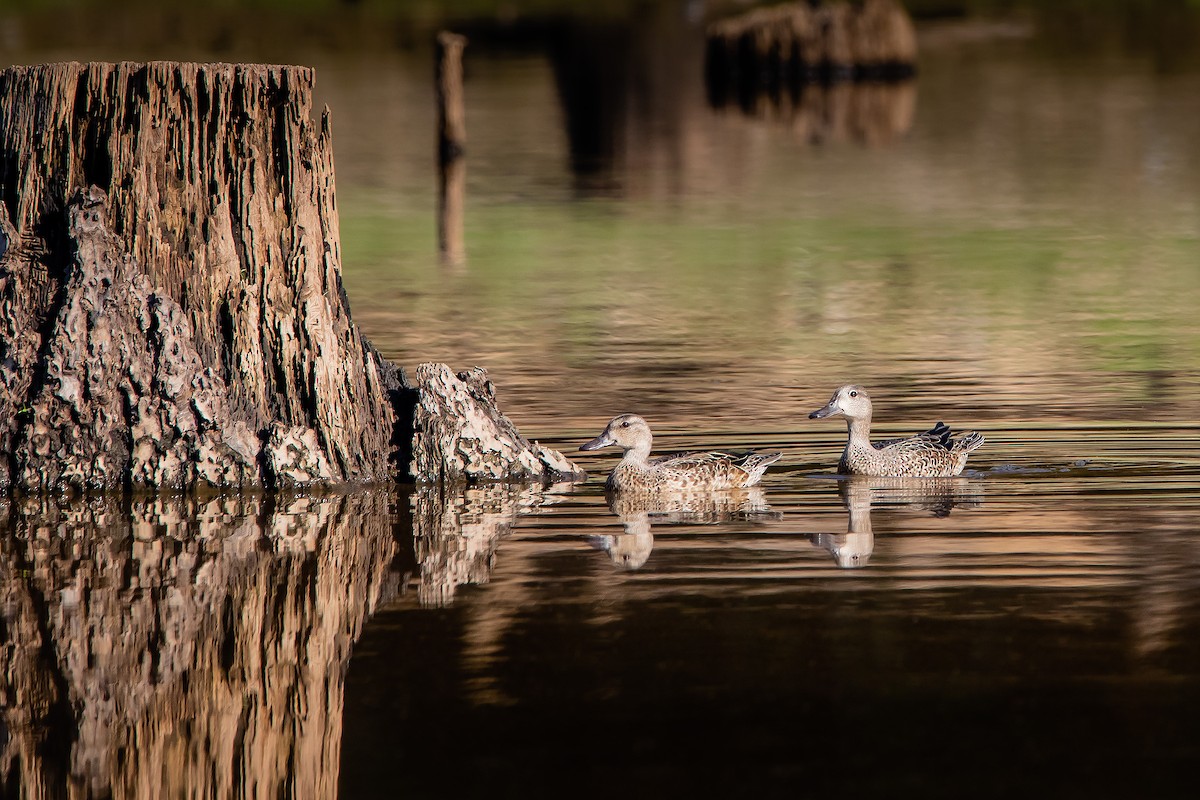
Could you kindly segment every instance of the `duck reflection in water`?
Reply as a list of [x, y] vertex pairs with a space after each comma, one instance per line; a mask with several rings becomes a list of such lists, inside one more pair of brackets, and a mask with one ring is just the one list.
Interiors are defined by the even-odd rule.
[[743, 521], [757, 521], [782, 518], [780, 513], [771, 511], [761, 487], [753, 487], [715, 491], [633, 491], [609, 492], [607, 496], [609, 508], [621, 521], [625, 532], [618, 534], [606, 534], [590, 537], [589, 541], [595, 547], [607, 553], [615, 566], [627, 570], [636, 570], [645, 565], [653, 549], [654, 539], [651, 530], [653, 525], [707, 525]]
[[913, 478], [852, 476], [838, 480], [838, 489], [848, 513], [848, 528], [845, 534], [818, 533], [811, 536], [812, 545], [830, 551], [839, 567], [846, 569], [866, 567], [874, 550], [874, 536], [872, 526], [872, 506], [892, 506], [928, 511], [935, 517], [946, 517], [954, 507], [977, 508], [982, 502], [982, 490], [978, 483], [962, 478]]

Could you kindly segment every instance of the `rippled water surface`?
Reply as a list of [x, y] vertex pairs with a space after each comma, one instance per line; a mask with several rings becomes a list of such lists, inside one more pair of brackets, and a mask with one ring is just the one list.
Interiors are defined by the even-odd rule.
[[[496, 541], [488, 538], [487, 499], [466, 498], [459, 540], [416, 539], [417, 560], [455, 576], [433, 587], [422, 581], [375, 616], [358, 645], [347, 680], [345, 734], [364, 745], [342, 750], [343, 787], [369, 795], [399, 770], [412, 796], [437, 795], [450, 779], [458, 792], [609, 794], [845, 794], [884, 796], [981, 794], [1184, 796], [1199, 745], [1191, 713], [1200, 699], [1198, 491], [1195, 459], [1180, 469], [1131, 472], [1117, 463], [1098, 468], [986, 473], [942, 481], [849, 481], [795, 471], [769, 475], [762, 492], [690, 500], [688, 511], [637, 503], [609, 505], [596, 487], [550, 497]], [[1179, 432], [1151, 433], [1169, 447]], [[447, 570], [446, 552], [463, 563]]]
[[[427, 359], [488, 367], [502, 406], [526, 435], [566, 451], [593, 474], [586, 484], [546, 491], [492, 486], [445, 494], [429, 489], [206, 498], [4, 499], [1, 788], [34, 797], [87, 796], [816, 796], [1193, 796], [1200, 748], [1200, 182], [1200, 66], [1187, 31], [1200, 31], [1195, 15], [1167, 2], [1171, 26], [1075, 25], [1046, 12], [996, 22], [922, 22], [918, 79], [901, 85], [854, 86], [714, 108], [702, 82], [703, 41], [684, 4], [663, 3], [641, 23], [557, 21], [519, 35], [486, 25], [468, 45], [466, 262], [444, 266], [436, 254], [430, 54], [404, 39], [349, 52], [315, 42], [258, 55], [234, 34], [219, 55], [316, 64], [321, 101], [332, 106], [345, 287], [356, 320], [385, 355], [408, 367]], [[606, 498], [601, 483], [618, 454], [574, 452], [625, 410], [650, 419], [658, 450], [757, 447], [785, 453], [756, 490], [653, 500]], [[842, 421], [806, 418], [848, 380], [872, 388], [878, 437], [916, 433], [938, 420], [986, 435], [963, 477], [938, 481], [849, 480], [832, 474], [846, 435]], [[156, 44], [39, 46], [32, 23], [2, 41], [10, 60], [179, 57]]]

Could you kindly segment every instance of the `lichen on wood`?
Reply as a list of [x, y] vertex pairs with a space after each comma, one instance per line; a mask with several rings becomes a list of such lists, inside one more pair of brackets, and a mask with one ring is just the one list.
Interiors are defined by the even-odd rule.
[[429, 362], [419, 365], [415, 372], [415, 383], [420, 388], [414, 418], [413, 473], [451, 484], [472, 478], [511, 481], [543, 480], [553, 482], [576, 480], [584, 476], [581, 470], [558, 452], [527, 440], [497, 408], [495, 390], [484, 369], [478, 367], [455, 375], [446, 364]]

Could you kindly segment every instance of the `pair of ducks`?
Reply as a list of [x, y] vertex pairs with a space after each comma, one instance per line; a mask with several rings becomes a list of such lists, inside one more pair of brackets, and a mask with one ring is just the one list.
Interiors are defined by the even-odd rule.
[[[729, 453], [716, 451], [650, 458], [652, 435], [646, 420], [632, 414], [623, 414], [611, 420], [601, 435], [579, 447], [585, 451], [616, 445], [624, 449], [624, 456], [608, 477], [606, 487], [610, 490], [703, 490], [740, 488], [757, 484], [768, 467], [783, 455], [779, 452], [761, 453], [755, 452]], [[959, 475], [965, 466], [969, 453], [981, 446], [985, 439], [974, 431], [955, 438], [942, 422], [917, 436], [872, 443], [869, 436], [872, 408], [870, 396], [862, 386], [848, 385], [838, 389], [827, 405], [809, 415], [812, 420], [842, 414], [847, 420], [849, 439], [839, 463], [839, 473], [873, 476], [920, 477], [947, 477]]]

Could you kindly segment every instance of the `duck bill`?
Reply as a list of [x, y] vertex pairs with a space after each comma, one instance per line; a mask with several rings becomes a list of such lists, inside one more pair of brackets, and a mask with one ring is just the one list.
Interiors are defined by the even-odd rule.
[[831, 403], [818, 410], [810, 413], [809, 418], [812, 419], [819, 419], [824, 418], [841, 413], [835, 404]]
[[615, 444], [615, 441], [607, 432], [580, 446], [579, 450], [584, 451], [590, 451], [600, 449]]

